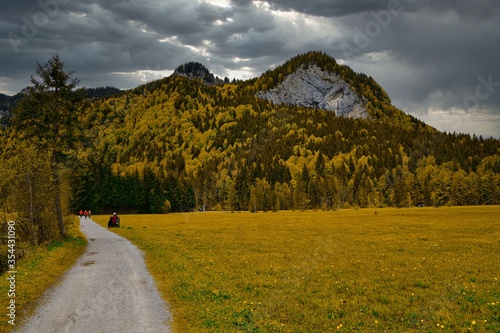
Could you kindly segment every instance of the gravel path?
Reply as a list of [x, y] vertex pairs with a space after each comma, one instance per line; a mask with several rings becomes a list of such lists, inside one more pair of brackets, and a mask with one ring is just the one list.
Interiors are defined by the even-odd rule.
[[82, 232], [86, 235], [89, 242], [86, 252], [67, 273], [60, 284], [48, 293], [34, 315], [19, 332], [26, 333], [76, 332], [89, 333], [128, 332], [132, 333], [145, 332], [159, 333], [171, 331], [168, 327], [168, 322], [171, 318], [166, 305], [160, 297], [152, 279], [145, 266], [141, 252], [127, 240], [101, 227], [89, 219], [82, 218], [80, 222]]

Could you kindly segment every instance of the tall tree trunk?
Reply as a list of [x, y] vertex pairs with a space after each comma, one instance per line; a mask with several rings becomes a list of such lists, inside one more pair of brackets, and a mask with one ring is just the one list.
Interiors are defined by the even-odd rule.
[[53, 162], [52, 169], [53, 176], [54, 194], [54, 201], [56, 213], [59, 232], [61, 239], [64, 239], [66, 236], [66, 230], [64, 225], [62, 205], [61, 204], [61, 183], [60, 179], [59, 170], [57, 164]]
[[29, 207], [30, 215], [30, 232], [32, 235], [35, 245], [38, 246], [38, 240], [37, 235], [35, 229], [34, 213], [33, 204], [33, 187], [32, 178], [30, 174], [27, 174], [26, 179], [27, 177], [27, 183], [29, 190]]

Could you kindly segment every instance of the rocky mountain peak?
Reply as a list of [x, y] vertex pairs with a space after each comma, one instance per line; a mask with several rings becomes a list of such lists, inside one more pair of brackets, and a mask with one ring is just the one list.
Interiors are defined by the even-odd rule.
[[186, 77], [190, 79], [201, 79], [204, 83], [209, 84], [216, 84], [225, 83], [221, 79], [217, 77], [206, 68], [203, 64], [196, 62], [189, 62], [184, 64], [177, 67], [174, 71], [173, 75], [182, 76]]
[[347, 83], [334, 73], [326, 72], [322, 70], [316, 65], [312, 65], [307, 68], [299, 68], [293, 73], [287, 76], [279, 85], [272, 89], [267, 91], [258, 92], [257, 97], [269, 100], [276, 104], [284, 104], [324, 109], [333, 112], [337, 115], [353, 118], [368, 118], [369, 116], [365, 106], [367, 102], [365, 98], [359, 96]]

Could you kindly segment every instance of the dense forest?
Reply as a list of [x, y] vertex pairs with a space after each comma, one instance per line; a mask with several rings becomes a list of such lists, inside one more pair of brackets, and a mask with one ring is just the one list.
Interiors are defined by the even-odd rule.
[[[324, 53], [312, 52], [298, 56], [252, 80], [207, 86], [203, 81], [175, 75], [144, 85], [114, 97], [89, 101], [82, 108], [80, 123], [85, 135], [84, 144], [78, 154], [78, 164], [72, 169], [73, 207], [86, 207], [99, 212], [118, 210], [124, 212], [174, 212], [198, 209], [234, 210], [335, 209], [347, 207], [434, 205], [480, 205], [500, 203], [500, 140], [453, 133], [442, 133], [395, 108], [386, 93], [371, 77], [356, 73]], [[273, 104], [255, 97], [256, 92], [273, 88], [298, 68], [316, 64], [325, 71], [334, 71], [359, 94], [366, 98], [370, 119], [347, 119], [326, 111]]]

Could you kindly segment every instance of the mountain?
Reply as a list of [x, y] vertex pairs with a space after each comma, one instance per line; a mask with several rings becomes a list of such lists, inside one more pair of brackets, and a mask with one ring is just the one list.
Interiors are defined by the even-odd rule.
[[212, 73], [203, 65], [197, 62], [188, 62], [188, 63], [181, 65], [175, 69], [173, 75], [178, 76], [182, 76], [191, 79], [198, 79], [202, 80], [206, 84], [222, 84], [225, 82], [227, 83], [229, 79], [226, 78], [224, 81], [217, 77]]
[[347, 66], [338, 64], [331, 56], [321, 52], [310, 52], [296, 57], [289, 60], [282, 65], [268, 71], [258, 78], [256, 83], [258, 88], [257, 96], [268, 99], [276, 103], [317, 108], [334, 111], [340, 115], [357, 118], [387, 119], [393, 122], [397, 121], [408, 124], [415, 120], [392, 105], [390, 98], [384, 90], [373, 78], [362, 73], [357, 73]]
[[114, 96], [90, 101], [82, 112], [80, 123], [87, 137], [79, 154], [80, 159], [71, 176], [74, 196], [73, 207], [89, 207], [94, 211], [145, 212], [187, 211], [200, 208], [238, 210], [315, 209], [336, 209], [346, 207], [433, 205], [500, 204], [500, 141], [462, 134], [440, 132], [393, 106], [388, 96], [373, 78], [339, 64], [329, 55], [319, 52], [310, 52], [295, 57], [254, 79], [223, 84], [213, 84], [212, 75], [202, 64], [190, 63], [178, 67], [173, 75], [138, 87]]

